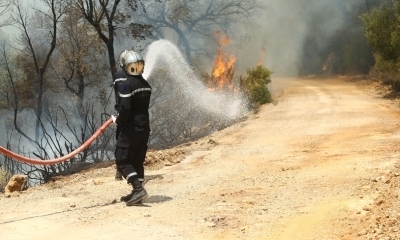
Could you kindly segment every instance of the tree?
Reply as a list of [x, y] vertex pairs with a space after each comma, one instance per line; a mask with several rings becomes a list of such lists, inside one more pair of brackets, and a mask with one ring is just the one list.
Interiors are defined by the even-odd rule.
[[[11, 126], [19, 133], [29, 140], [33, 142], [35, 141], [28, 136], [28, 135], [24, 133], [20, 127], [22, 123], [18, 117], [18, 113], [21, 108], [21, 105], [24, 107], [28, 104], [29, 100], [26, 100], [32, 97], [24, 86], [21, 81], [18, 81], [18, 79], [22, 74], [15, 70], [17, 65], [14, 58], [10, 57], [10, 53], [7, 45], [5, 41], [2, 41], [0, 45], [0, 55], [1, 61], [0, 67], [4, 72], [1, 84], [0, 95], [3, 100], [0, 106], [1, 108], [10, 109], [10, 107], [13, 111], [12, 121], [6, 121], [7, 130], [11, 129]], [[21, 104], [20, 97], [22, 96], [24, 98]], [[8, 80], [8, 84], [6, 81], [3, 80]]]
[[[116, 65], [114, 45], [118, 27], [123, 28], [135, 38], [144, 39], [150, 32], [150, 26], [145, 24], [137, 24], [129, 23], [127, 28], [125, 24], [131, 19], [129, 11], [135, 12], [140, 10], [145, 11], [145, 7], [141, 0], [126, 0], [125, 5], [121, 5], [121, 0], [72, 0], [71, 2], [79, 11], [82, 15], [92, 26], [95, 30], [99, 38], [103, 41], [107, 49], [110, 69], [112, 77], [116, 71]], [[155, 0], [156, 2], [161, 0]]]
[[[108, 71], [107, 64], [100, 59], [107, 49], [87, 21], [77, 14], [76, 9], [71, 8], [62, 1], [55, 1], [46, 0], [44, 8], [40, 9], [31, 7], [35, 17], [22, 2], [14, 1], [12, 14], [15, 26], [19, 27], [22, 32], [21, 36], [17, 40], [19, 47], [16, 54], [10, 55], [6, 50], [6, 44], [0, 49], [2, 74], [8, 82], [1, 81], [1, 99], [7, 99], [1, 103], [5, 108], [14, 110], [14, 128], [28, 140], [36, 151], [29, 147], [22, 154], [32, 154], [42, 160], [62, 156], [71, 152], [97, 130], [100, 119], [93, 106], [88, 103], [88, 107], [84, 108], [85, 88], [101, 82]], [[99, 137], [97, 141], [70, 161], [46, 167], [32, 167], [27, 173], [31, 178], [36, 178], [40, 183], [61, 172], [70, 171], [76, 162], [98, 162], [110, 159], [112, 142], [115, 138], [111, 128], [106, 133]], [[35, 139], [33, 139], [21, 129], [17, 119], [17, 114], [24, 108], [32, 108], [38, 116], [39, 105], [44, 113], [46, 102], [50, 105], [56, 107], [44, 117], [38, 118], [40, 128], [35, 129]], [[76, 96], [72, 101], [78, 99], [77, 104], [82, 121], [81, 127], [77, 127], [70, 117], [70, 112], [65, 111], [66, 104], [57, 107], [58, 100], [50, 101], [51, 92], [67, 90]], [[8, 144], [13, 147], [13, 151], [20, 150], [19, 142], [10, 138]], [[35, 103], [28, 102], [28, 98], [34, 99]], [[14, 162], [5, 157], [3, 161]], [[42, 99], [40, 103], [37, 98]], [[11, 134], [12, 130], [6, 132]]]
[[[4, 0], [0, 0], [0, 16], [4, 16], [8, 11], [11, 4], [11, 2], [9, 1]], [[0, 27], [2, 27], [10, 24], [10, 19], [8, 18], [4, 18], [6, 19], [0, 22]]]
[[400, 1], [396, 0], [397, 4], [394, 6], [390, 4], [384, 4], [381, 8], [375, 9], [370, 13], [362, 15], [362, 19], [365, 25], [365, 34], [367, 38], [369, 43], [372, 47], [376, 53], [378, 53], [383, 60], [388, 61], [398, 61], [400, 56], [400, 28], [399, 26], [400, 22], [399, 18], [400, 14]]
[[[17, 70], [15, 60], [9, 51], [4, 41], [0, 46], [0, 72], [4, 72], [2, 80], [8, 80], [8, 84], [1, 80], [0, 89], [0, 98], [6, 100], [1, 103], [0, 107], [12, 110], [13, 116], [11, 121], [6, 117], [5, 125], [7, 129], [7, 148], [20, 154], [27, 155], [33, 155], [40, 159], [49, 159], [63, 156], [71, 152], [87, 140], [87, 136], [92, 134], [98, 129], [99, 116], [95, 112], [92, 106], [87, 107], [82, 114], [83, 121], [80, 128], [72, 125], [69, 119], [69, 113], [64, 110], [64, 105], [51, 113], [46, 118], [41, 121], [42, 128], [39, 140], [32, 139], [29, 135], [24, 132], [21, 123], [25, 122], [17, 118], [17, 113], [22, 109], [21, 104], [26, 104], [25, 94], [26, 90], [19, 88], [27, 84], [21, 84], [20, 77], [23, 75]], [[41, 166], [29, 165], [17, 162], [6, 156], [0, 159], [0, 167], [4, 167], [7, 172], [13, 174], [22, 173], [28, 176], [30, 180], [35, 180], [35, 183], [42, 183], [47, 181], [53, 176], [58, 174], [75, 172], [76, 164], [105, 161], [110, 160], [112, 156], [110, 148], [115, 137], [112, 129], [108, 129], [93, 143], [87, 148], [76, 156], [68, 161], [50, 166]], [[32, 145], [28, 147], [20, 145], [20, 139], [16, 136], [12, 137], [14, 129], [28, 140]], [[46, 123], [48, 127], [43, 127]]]
[[213, 56], [213, 54], [208, 53], [209, 43], [216, 41], [214, 33], [219, 31], [232, 36], [239, 30], [235, 27], [238, 22], [242, 24], [249, 23], [256, 14], [260, 7], [256, 0], [212, 0], [200, 1], [178, 0], [167, 0], [160, 4], [150, 4], [146, 6], [147, 14], [141, 15], [143, 22], [151, 24], [155, 33], [152, 37], [154, 39], [160, 39], [172, 34], [172, 38], [176, 39], [176, 45], [183, 48], [187, 60], [192, 63], [192, 52], [205, 55]]
[[[25, 62], [30, 64], [21, 67], [26, 67], [27, 73], [31, 73], [30, 69], [33, 69], [33, 75], [27, 74], [26, 79], [27, 83], [35, 86], [37, 91], [36, 106], [35, 110], [37, 117], [35, 131], [35, 140], [39, 139], [40, 124], [43, 110], [43, 95], [46, 90], [46, 72], [52, 55], [56, 47], [58, 26], [65, 12], [65, 2], [61, 0], [41, 0], [47, 8], [48, 12], [43, 11], [39, 9], [35, 9], [35, 16], [38, 24], [35, 26], [30, 24], [35, 21], [31, 21], [31, 16], [27, 7], [23, 5], [21, 1], [16, 0], [13, 2], [12, 15], [12, 19], [15, 25], [20, 29], [22, 33], [17, 41], [22, 48], [20, 57], [25, 59], [27, 52], [29, 57]], [[40, 39], [35, 39], [31, 29], [41, 30], [42, 31]], [[43, 47], [47, 45], [47, 48]]]
[[375, 61], [375, 63], [371, 76], [379, 79], [392, 86], [392, 90], [396, 91], [400, 91], [400, 77], [398, 70], [400, 66], [400, 0], [388, 1], [381, 4], [379, 8], [375, 8], [370, 12], [362, 15], [361, 17], [365, 25], [365, 35], [367, 38], [369, 43], [373, 50]]
[[103, 83], [104, 77], [108, 71], [107, 63], [102, 57], [106, 52], [106, 48], [103, 43], [89, 23], [82, 17], [74, 6], [66, 8], [66, 15], [64, 20], [60, 25], [60, 39], [56, 51], [58, 61], [54, 61], [52, 65], [55, 76], [63, 82], [66, 90], [72, 94], [76, 102], [76, 109], [81, 119], [84, 120], [85, 114], [84, 103], [86, 87], [96, 86]]

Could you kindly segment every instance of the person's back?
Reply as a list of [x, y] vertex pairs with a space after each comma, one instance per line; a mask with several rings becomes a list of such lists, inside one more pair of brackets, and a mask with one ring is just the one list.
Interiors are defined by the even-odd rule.
[[[119, 84], [119, 92], [120, 100], [118, 123], [121, 127], [127, 124], [138, 127], [144, 127], [149, 128], [149, 109], [151, 94], [151, 87], [149, 83], [140, 75], [128, 75], [127, 79], [121, 84]], [[128, 103], [123, 104], [125, 99], [130, 101], [129, 104], [129, 109], [125, 109]]]

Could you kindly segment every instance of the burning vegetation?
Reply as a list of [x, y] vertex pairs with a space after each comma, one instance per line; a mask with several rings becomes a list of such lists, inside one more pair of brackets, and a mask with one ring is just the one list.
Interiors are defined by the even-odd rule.
[[210, 90], [214, 91], [217, 90], [234, 90], [236, 89], [234, 81], [234, 67], [236, 62], [236, 58], [233, 54], [228, 54], [224, 51], [226, 47], [232, 42], [232, 39], [227, 38], [225, 35], [220, 32], [215, 32], [215, 38], [218, 39], [218, 49], [217, 54], [212, 71], [212, 73], [207, 82]]
[[268, 103], [272, 101], [272, 97], [267, 85], [271, 82], [271, 76], [272, 72], [267, 68], [263, 66], [263, 65], [267, 52], [264, 46], [261, 50], [260, 55], [257, 61], [257, 65], [253, 68], [247, 70], [247, 75], [235, 79], [235, 67], [236, 59], [235, 55], [227, 53], [232, 40], [226, 36], [221, 32], [216, 32], [215, 37], [218, 41], [218, 47], [214, 65], [210, 74], [207, 73], [203, 76], [208, 87], [209, 91], [220, 91], [241, 92], [245, 94], [251, 106]]

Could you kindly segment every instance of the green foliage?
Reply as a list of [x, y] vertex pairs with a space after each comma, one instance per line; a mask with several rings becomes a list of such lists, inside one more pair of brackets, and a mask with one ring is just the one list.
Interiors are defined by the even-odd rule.
[[0, 192], [4, 192], [4, 190], [9, 181], [11, 177], [11, 175], [4, 167], [0, 167]]
[[259, 65], [254, 68], [247, 71], [247, 77], [241, 80], [241, 85], [245, 92], [248, 94], [251, 104], [263, 104], [272, 102], [272, 97], [270, 92], [267, 86], [271, 81], [271, 76], [272, 72], [265, 67]]
[[396, 0], [395, 3], [386, 2], [380, 7], [373, 10], [369, 13], [361, 16], [365, 26], [365, 35], [374, 52], [375, 63], [373, 71], [371, 71], [371, 76], [376, 78], [392, 86], [393, 91], [400, 91], [400, 77], [399, 73], [400, 63], [400, 0]]
[[398, 61], [390, 60], [385, 60], [382, 58], [378, 56], [377, 55], [377, 60], [375, 66], [375, 67], [381, 71], [381, 72], [386, 73], [396, 72], [399, 67], [400, 67], [400, 63]]
[[385, 84], [391, 86], [393, 91], [398, 92], [400, 92], [400, 78], [399, 74], [398, 69], [400, 69], [400, 62], [391, 60], [383, 60], [380, 56], [376, 56], [376, 62], [374, 67], [370, 73], [370, 76], [374, 79], [380, 80], [381, 81]]
[[[400, 8], [395, 7], [390, 4], [384, 4], [381, 8], [375, 9], [370, 13], [362, 15], [361, 19], [362, 19], [365, 25], [365, 34], [367, 38], [369, 43], [373, 49], [375, 53], [379, 54], [384, 61], [398, 61], [400, 56], [400, 17], [399, 19]], [[396, 2], [397, 7], [400, 3], [400, 0], [397, 0]]]

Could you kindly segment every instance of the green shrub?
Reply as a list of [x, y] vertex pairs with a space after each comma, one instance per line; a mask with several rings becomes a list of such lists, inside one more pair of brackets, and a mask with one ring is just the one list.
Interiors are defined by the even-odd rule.
[[377, 60], [374, 67], [370, 73], [370, 77], [373, 79], [377, 80], [382, 81], [382, 83], [386, 85], [390, 85], [392, 90], [395, 92], [400, 92], [400, 71], [399, 73], [400, 66], [400, 62], [391, 60], [383, 60], [381, 57], [377, 56], [376, 57]]
[[381, 80], [384, 84], [391, 85], [393, 91], [398, 92], [400, 91], [400, 33], [400, 0], [396, 0], [395, 2], [382, 4], [380, 8], [377, 8], [370, 12], [361, 16], [365, 26], [365, 35], [374, 52], [375, 64], [370, 74], [372, 78], [376, 78], [377, 80]]
[[248, 96], [252, 105], [269, 103], [272, 102], [272, 97], [270, 92], [267, 86], [271, 81], [271, 76], [272, 72], [265, 67], [261, 66], [256, 66], [255, 68], [247, 70], [247, 76], [243, 79], [241, 79], [241, 86], [244, 91]]

